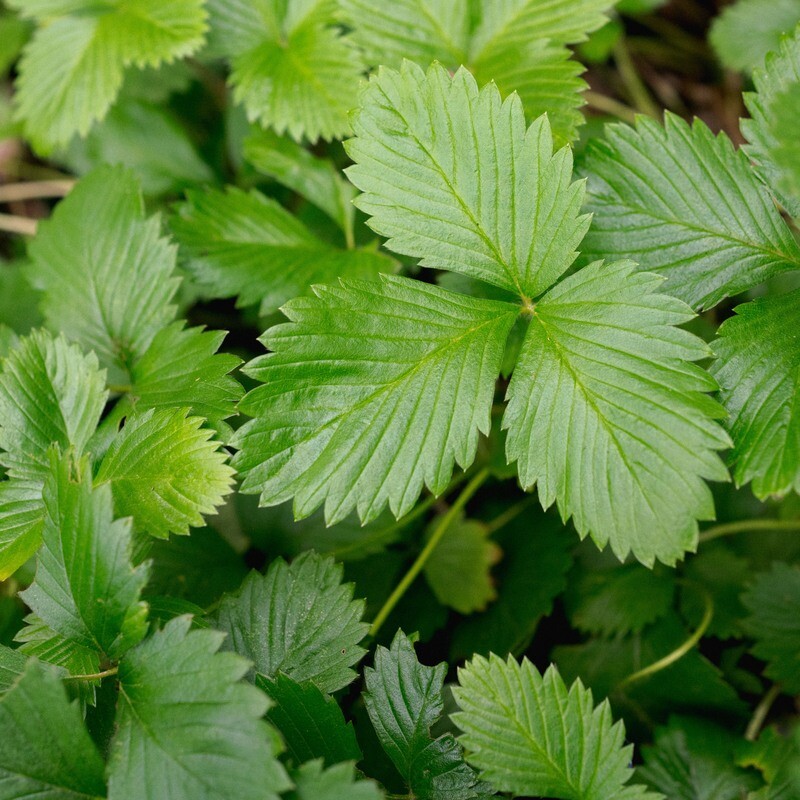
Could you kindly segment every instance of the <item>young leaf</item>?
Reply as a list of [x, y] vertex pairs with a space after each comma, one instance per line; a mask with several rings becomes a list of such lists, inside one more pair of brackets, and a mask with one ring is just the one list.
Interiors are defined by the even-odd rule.
[[189, 55], [202, 45], [206, 28], [206, 16], [202, 0], [175, 0], [167, 4], [159, 0], [127, 0], [99, 4], [90, 0], [70, 2], [41, 2], [25, 0], [11, 0], [11, 5], [39, 23], [40, 27], [24, 50], [19, 66], [16, 97], [17, 118], [24, 122], [26, 135], [40, 151], [46, 152], [59, 145], [66, 145], [75, 133], [85, 136], [94, 122], [104, 117], [122, 87], [125, 68], [153, 66]]
[[265, 694], [239, 680], [247, 671], [247, 661], [231, 653], [217, 653], [224, 635], [208, 630], [190, 630], [191, 620], [189, 616], [173, 619], [163, 629], [126, 654], [118, 667], [120, 688], [115, 731], [109, 758], [109, 800], [215, 800], [223, 796], [244, 800], [275, 800], [290, 784], [274, 754], [275, 741], [268, 726], [261, 719], [269, 704]]
[[274, 505], [295, 496], [295, 516], [307, 516], [324, 501], [329, 524], [342, 520], [356, 507], [363, 523], [376, 518], [387, 504], [398, 518], [412, 508], [425, 484], [437, 495], [448, 486], [455, 461], [465, 469], [475, 458], [479, 432], [489, 432], [491, 405], [505, 341], [518, 311], [515, 305], [466, 297], [406, 278], [383, 276], [376, 282], [344, 282], [339, 286], [315, 287], [313, 297], [295, 299], [282, 309], [292, 322], [272, 328], [261, 340], [273, 352], [250, 363], [245, 372], [262, 383], [239, 404], [242, 412], [257, 418], [237, 430], [233, 445], [241, 449], [232, 463], [244, 475], [243, 490], [249, 493], [261, 492], [261, 504]]
[[[463, 515], [453, 521], [424, 566], [425, 576], [437, 600], [464, 615], [483, 610], [497, 597], [490, 572], [491, 568], [502, 556], [502, 552], [489, 537], [489, 531], [486, 525], [476, 520], [466, 519]], [[427, 529], [430, 535], [442, 519], [436, 516]]]
[[691, 310], [678, 300], [657, 292], [662, 279], [650, 273], [637, 273], [631, 261], [610, 264], [594, 263], [563, 281], [537, 303], [509, 389], [503, 427], [508, 429], [507, 456], [517, 462], [522, 486], [537, 485], [541, 504], [546, 508], [556, 501], [563, 518], [572, 517], [581, 537], [589, 533], [600, 548], [610, 542], [612, 551], [622, 560], [630, 551], [648, 567], [657, 559], [671, 565], [686, 551], [696, 548], [699, 520], [714, 517], [713, 500], [704, 479], [726, 480], [727, 472], [715, 451], [729, 445], [728, 437], [712, 418], [724, 416], [721, 407], [704, 393], [715, 388], [714, 380], [692, 362], [709, 356], [709, 349], [700, 339], [675, 327], [692, 318]]
[[351, 722], [347, 722], [336, 700], [322, 693], [312, 681], [298, 682], [279, 671], [273, 679], [257, 674], [255, 684], [268, 695], [273, 702], [266, 718], [281, 732], [289, 756], [297, 765], [314, 759], [321, 759], [329, 766], [345, 761], [359, 762], [362, 757]]
[[750, 588], [742, 597], [743, 604], [751, 612], [743, 627], [757, 641], [751, 652], [767, 662], [766, 675], [782, 684], [783, 689], [790, 694], [797, 694], [800, 690], [800, 569], [777, 561], [770, 571], [758, 575]]
[[752, 481], [753, 492], [762, 499], [774, 494], [784, 494], [792, 489], [800, 493], [800, 372], [800, 289], [787, 294], [760, 299], [737, 307], [735, 316], [725, 321], [719, 330], [719, 339], [713, 344], [718, 358], [711, 369], [721, 387], [720, 397], [729, 414], [727, 423], [734, 441], [732, 460], [734, 464], [734, 478], [740, 486]]
[[280, 672], [297, 682], [311, 681], [323, 692], [333, 692], [351, 683], [356, 676], [351, 667], [363, 657], [365, 650], [359, 646], [369, 627], [360, 621], [363, 611], [363, 600], [353, 600], [353, 584], [342, 584], [342, 568], [332, 560], [310, 552], [302, 555], [289, 565], [281, 559], [274, 561], [265, 576], [253, 573], [245, 580], [239, 592], [224, 598], [217, 613], [217, 627], [228, 635], [224, 646], [251, 660], [256, 672], [272, 679]]
[[232, 487], [234, 471], [227, 463], [227, 454], [220, 450], [219, 442], [212, 438], [214, 432], [202, 426], [202, 418], [187, 416], [187, 408], [154, 410], [129, 418], [119, 434], [115, 437], [98, 470], [97, 483], [110, 482], [117, 516], [132, 516], [137, 529], [159, 538], [166, 538], [170, 533], [188, 535], [190, 526], [198, 527], [204, 524], [203, 516], [214, 513]]
[[459, 738], [467, 752], [468, 761], [480, 769], [480, 775], [501, 791], [571, 800], [656, 800], [657, 795], [647, 794], [641, 786], [625, 785], [633, 775], [630, 766], [632, 746], [624, 746], [624, 727], [621, 722], [613, 723], [610, 706], [606, 700], [595, 709], [591, 692], [577, 680], [569, 690], [553, 665], [542, 676], [526, 658], [520, 663], [509, 657], [507, 662], [492, 654], [488, 660], [478, 655], [459, 671], [459, 686], [453, 691], [461, 711], [452, 717], [464, 734]]
[[491, 83], [480, 90], [468, 70], [460, 69], [452, 79], [444, 68], [435, 64], [426, 72], [407, 61], [399, 72], [383, 69], [370, 82], [361, 99], [361, 109], [354, 121], [355, 139], [348, 141], [347, 151], [356, 164], [347, 170], [348, 177], [363, 193], [356, 204], [371, 216], [370, 227], [388, 239], [387, 247], [399, 253], [421, 259], [420, 265], [459, 272], [503, 288], [523, 298], [533, 298], [554, 283], [574, 262], [577, 247], [590, 224], [588, 216], [580, 215], [584, 185], [571, 182], [572, 158], [568, 147], [553, 154], [553, 141], [547, 117], [538, 118], [527, 131], [521, 101], [513, 95], [502, 103], [499, 90]]
[[274, 201], [253, 190], [249, 194], [230, 186], [225, 192], [213, 190], [187, 193], [187, 203], [180, 205], [170, 225], [184, 250], [186, 266], [204, 292], [213, 297], [236, 297], [239, 306], [259, 305], [259, 313], [265, 315], [275, 312], [287, 301], [301, 294], [307, 294], [313, 284], [334, 282], [339, 278], [374, 278], [380, 271], [393, 273], [395, 265], [392, 259], [375, 251], [363, 249], [339, 249], [320, 240], [299, 220]]
[[288, 796], [289, 800], [346, 800], [381, 800], [384, 796], [374, 781], [355, 779], [354, 763], [341, 763], [324, 770], [322, 760], [315, 760], [304, 764], [292, 776], [296, 786]]
[[147, 581], [147, 566], [133, 568], [130, 562], [131, 533], [129, 520], [113, 520], [111, 489], [107, 485], [92, 489], [91, 470], [88, 459], [76, 459], [71, 452], [61, 458], [56, 451], [50, 450], [51, 472], [44, 486], [45, 518], [35, 580], [31, 586], [20, 595], [32, 611], [57, 634], [115, 659], [142, 639], [147, 631], [147, 605], [139, 602], [140, 594]]
[[29, 250], [33, 262], [30, 269], [31, 281], [45, 292], [43, 309], [48, 325], [97, 355], [111, 385], [128, 385], [131, 363], [146, 351], [157, 332], [174, 318], [174, 308], [170, 303], [180, 280], [174, 276], [175, 250], [161, 235], [158, 218], [147, 219], [139, 186], [133, 174], [118, 167], [103, 167], [86, 176], [56, 208], [51, 219], [41, 224]]
[[430, 736], [430, 729], [443, 712], [442, 688], [447, 666], [444, 662], [435, 667], [425, 667], [418, 662], [412, 642], [399, 630], [389, 650], [379, 645], [376, 651], [374, 668], [366, 668], [364, 699], [370, 718], [382, 745], [415, 796], [423, 800], [466, 800], [483, 797], [489, 793], [463, 759], [461, 750], [451, 733], [434, 739]]
[[754, 71], [753, 82], [757, 91], [744, 94], [744, 100], [751, 117], [741, 121], [742, 132], [749, 143], [743, 148], [755, 166], [759, 176], [791, 216], [800, 219], [800, 198], [787, 195], [780, 190], [783, 179], [782, 169], [773, 161], [773, 153], [778, 145], [772, 127], [780, 97], [791, 84], [800, 82], [800, 23], [791, 36], [784, 37], [779, 47], [767, 56], [764, 68]]
[[105, 796], [104, 764], [85, 728], [77, 703], [70, 703], [59, 679], [52, 668], [31, 659], [22, 674], [0, 700], [0, 785], [3, 798], [41, 798], [45, 800], [98, 800]]
[[736, 150], [724, 134], [715, 137], [704, 123], [697, 119], [691, 127], [677, 116], [666, 113], [663, 128], [655, 121], [639, 116], [636, 127], [618, 124], [607, 126], [606, 140], [595, 140], [589, 147], [585, 168], [588, 179], [588, 209], [595, 214], [582, 249], [586, 258], [634, 258], [644, 270], [656, 272], [666, 277], [663, 289], [693, 306], [707, 309], [726, 297], [735, 295], [785, 270], [800, 268], [800, 248], [763, 185], [758, 181], [744, 153]]
[[224, 0], [210, 0], [209, 7], [212, 35], [211, 44], [214, 52], [231, 59], [231, 80], [235, 102], [243, 105], [251, 122], [257, 121], [281, 134], [287, 132], [295, 139], [306, 138], [313, 142], [320, 138], [328, 140], [342, 136], [349, 130], [347, 114], [356, 104], [356, 93], [363, 68], [357, 51], [348, 38], [333, 26], [332, 2], [293, 0], [281, 3], [270, 0], [253, 4], [232, 4]]

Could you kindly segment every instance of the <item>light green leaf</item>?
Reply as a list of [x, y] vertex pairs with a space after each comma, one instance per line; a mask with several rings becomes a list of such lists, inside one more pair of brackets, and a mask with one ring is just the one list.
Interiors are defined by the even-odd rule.
[[470, 763], [480, 769], [481, 775], [499, 790], [526, 796], [537, 796], [575, 800], [656, 800], [658, 795], [646, 794], [642, 787], [625, 786], [634, 773], [630, 768], [632, 747], [624, 745], [624, 725], [620, 722], [614, 723], [608, 701], [594, 708], [592, 694], [578, 680], [568, 689], [553, 665], [542, 676], [526, 658], [520, 663], [511, 658], [505, 661], [493, 654], [488, 660], [478, 655], [459, 671], [459, 686], [453, 691], [461, 711], [452, 718], [464, 733], [460, 738]]
[[329, 524], [345, 518], [355, 507], [364, 523], [376, 518], [387, 504], [398, 518], [412, 508], [425, 484], [437, 495], [450, 483], [454, 462], [466, 469], [475, 458], [479, 432], [489, 432], [491, 404], [506, 337], [518, 313], [515, 305], [466, 297], [405, 278], [382, 276], [379, 282], [342, 282], [341, 286], [315, 287], [315, 297], [295, 299], [282, 309], [292, 322], [272, 328], [261, 339], [272, 352], [251, 362], [245, 372], [262, 383], [239, 404], [243, 412], [256, 418], [238, 430], [233, 444], [241, 450], [232, 463], [244, 476], [243, 491], [260, 492], [262, 505], [274, 505], [295, 496], [295, 516], [307, 516], [324, 501]]
[[244, 142], [244, 157], [256, 170], [288, 187], [324, 211], [343, 231], [348, 238], [352, 240], [355, 210], [352, 202], [357, 192], [336, 167], [331, 160], [318, 158], [302, 146], [285, 137], [280, 137], [272, 131], [254, 128]]
[[149, 575], [146, 566], [132, 567], [130, 560], [131, 532], [129, 520], [113, 520], [111, 489], [107, 485], [92, 489], [91, 469], [88, 459], [77, 460], [71, 452], [61, 458], [56, 451], [51, 451], [51, 472], [44, 486], [45, 518], [35, 580], [31, 586], [20, 595], [31, 610], [56, 633], [83, 646], [115, 659], [145, 636], [147, 629], [147, 605], [138, 600]]
[[745, 93], [744, 100], [751, 117], [741, 121], [742, 132], [749, 143], [743, 149], [754, 163], [759, 176], [785, 209], [795, 218], [800, 218], [800, 197], [788, 196], [780, 191], [783, 179], [782, 169], [773, 161], [772, 155], [778, 145], [772, 127], [780, 97], [791, 84], [800, 82], [800, 23], [791, 35], [784, 37], [779, 47], [767, 56], [764, 68], [755, 70], [752, 78], [757, 92]]
[[273, 702], [266, 718], [281, 732], [289, 757], [298, 765], [319, 757], [328, 766], [345, 761], [359, 762], [362, 757], [352, 724], [346, 721], [336, 699], [322, 693], [313, 681], [298, 682], [279, 671], [273, 679], [256, 674], [256, 685], [268, 695]]
[[362, 249], [342, 250], [321, 241], [305, 225], [276, 202], [254, 190], [248, 193], [230, 186], [225, 192], [214, 190], [187, 193], [188, 202], [179, 206], [171, 226], [184, 251], [187, 268], [203, 291], [213, 297], [237, 296], [240, 307], [258, 304], [261, 315], [273, 313], [288, 300], [308, 292], [315, 283], [333, 283], [339, 278], [373, 278], [380, 272], [394, 272], [396, 266], [392, 259], [373, 250]]
[[527, 299], [545, 291], [571, 266], [590, 219], [579, 214], [584, 185], [571, 182], [572, 158], [568, 147], [553, 154], [552, 134], [546, 116], [535, 121], [526, 132], [522, 103], [513, 95], [502, 103], [498, 89], [490, 84], [479, 91], [474, 78], [463, 68], [452, 78], [444, 68], [434, 64], [427, 73], [406, 61], [399, 73], [383, 68], [370, 82], [362, 97], [362, 107], [354, 122], [356, 137], [348, 142], [347, 151], [356, 163], [346, 173], [363, 194], [356, 204], [371, 217], [370, 226], [388, 239], [387, 247], [399, 253], [421, 259], [420, 265], [459, 272], [503, 288]]
[[41, 531], [43, 523], [44, 511], [41, 494], [41, 485], [39, 481], [29, 482], [15, 481], [0, 481], [0, 580], [5, 580], [34, 555], [41, 544]]
[[797, 694], [800, 690], [800, 568], [776, 561], [769, 572], [760, 573], [742, 598], [743, 603], [750, 613], [744, 624], [745, 631], [757, 641], [751, 652], [768, 663], [764, 674], [779, 682], [788, 694]]
[[757, 300], [736, 308], [736, 315], [722, 324], [714, 348], [718, 358], [711, 369], [721, 387], [720, 397], [729, 414], [727, 422], [734, 442], [732, 458], [734, 478], [740, 486], [752, 481], [753, 492], [762, 499], [774, 494], [781, 495], [791, 490], [800, 491], [800, 289], [786, 294]]
[[[424, 574], [434, 594], [439, 602], [454, 609], [463, 615], [483, 610], [497, 597], [490, 571], [491, 567], [502, 557], [502, 552], [489, 537], [489, 529], [485, 524], [475, 520], [465, 519], [463, 515], [452, 522], [425, 564]], [[441, 517], [435, 517], [428, 529], [429, 536], [441, 521]]]
[[18, 651], [4, 645], [0, 645], [0, 698], [10, 688], [13, 686], [19, 677], [24, 672], [27, 658]]
[[224, 635], [210, 630], [190, 630], [191, 618], [178, 617], [126, 655], [119, 666], [120, 689], [114, 737], [110, 747], [108, 800], [216, 800], [223, 797], [241, 800], [275, 800], [290, 784], [274, 753], [275, 741], [268, 726], [261, 719], [269, 703], [264, 693], [239, 680], [247, 671], [247, 661], [231, 653], [217, 653]]
[[698, 308], [709, 308], [728, 296], [735, 295], [783, 271], [800, 268], [800, 248], [763, 185], [757, 179], [744, 153], [736, 151], [724, 133], [715, 137], [705, 124], [697, 119], [691, 127], [677, 116], [666, 113], [664, 125], [640, 116], [635, 128], [620, 124], [607, 126], [605, 140], [596, 140], [589, 146], [585, 169], [588, 179], [588, 208], [595, 215], [581, 251], [585, 258], [633, 258], [644, 269], [665, 276], [664, 290]]
[[443, 712], [442, 688], [447, 668], [445, 662], [433, 667], [422, 666], [417, 659], [412, 642], [399, 630], [389, 650], [379, 645], [376, 651], [374, 668], [365, 669], [365, 690], [363, 697], [371, 720], [382, 746], [408, 785], [413, 795], [421, 800], [467, 800], [484, 796], [486, 786], [479, 783], [476, 775], [464, 761], [461, 749], [450, 732], [435, 739], [430, 736], [430, 729]]
[[238, 593], [224, 597], [217, 613], [217, 627], [228, 635], [224, 646], [251, 660], [257, 673], [273, 679], [280, 671], [297, 682], [312, 681], [322, 692], [333, 692], [351, 683], [357, 677], [352, 668], [366, 652], [359, 644], [366, 634], [369, 626], [361, 622], [364, 607], [363, 600], [352, 600], [354, 584], [342, 584], [342, 568], [331, 560], [309, 552], [300, 556], [289, 565], [281, 559], [274, 561], [265, 576], [253, 573], [244, 581]]
[[86, 730], [77, 704], [69, 702], [65, 691], [53, 670], [31, 659], [22, 675], [0, 700], [0, 785], [3, 797], [10, 800], [35, 797], [39, 800], [94, 800], [105, 797], [104, 764]]
[[371, 780], [355, 779], [355, 768], [352, 762], [339, 763], [324, 770], [322, 760], [315, 760], [304, 764], [292, 775], [296, 788], [287, 796], [291, 800], [381, 800], [384, 796], [376, 783]]
[[781, 189], [800, 203], [800, 138], [797, 133], [800, 129], [800, 81], [790, 85], [786, 91], [779, 95], [775, 102], [773, 122], [771, 132], [776, 144], [771, 152], [772, 159], [782, 172]]
[[508, 431], [506, 448], [509, 460], [517, 460], [521, 484], [527, 488], [537, 484], [540, 501], [545, 508], [556, 502], [564, 520], [571, 516], [581, 537], [590, 534], [600, 548], [608, 544], [621, 561], [630, 552], [649, 567], [657, 559], [671, 565], [697, 545], [698, 521], [714, 517], [712, 494], [703, 479], [727, 480], [727, 472], [715, 451], [729, 446], [728, 437], [714, 420], [725, 412], [705, 393], [716, 386], [706, 372], [691, 362], [707, 357], [710, 351], [700, 339], [676, 327], [692, 318], [691, 310], [678, 300], [657, 292], [662, 279], [653, 274], [636, 272], [631, 261], [610, 264], [594, 263], [563, 281], [536, 304], [525, 341], [508, 390], [508, 403], [502, 424]]
[[42, 307], [49, 326], [96, 353], [111, 385], [128, 384], [131, 363], [146, 351], [156, 333], [173, 319], [176, 310], [170, 303], [180, 280], [174, 276], [175, 248], [161, 237], [158, 218], [147, 219], [139, 186], [132, 172], [116, 167], [103, 167], [87, 175], [57, 207], [51, 219], [40, 224], [38, 234], [28, 247], [32, 262], [29, 274], [33, 283], [45, 292]]
[[99, 467], [96, 483], [111, 482], [116, 516], [132, 516], [136, 528], [158, 538], [166, 538], [169, 533], [188, 535], [190, 526], [197, 527], [204, 525], [204, 515], [213, 514], [232, 488], [234, 471], [227, 463], [227, 454], [220, 450], [219, 442], [212, 438], [214, 432], [202, 426], [202, 418], [187, 416], [188, 410], [165, 408], [131, 417], [111, 444]]
[[25, 0], [14, 0], [14, 5], [24, 6], [27, 15], [38, 18], [40, 25], [21, 57], [15, 98], [17, 118], [24, 122], [26, 135], [40, 151], [45, 152], [68, 143], [75, 133], [85, 137], [94, 122], [103, 118], [116, 98], [122, 85], [125, 68], [153, 66], [192, 54], [202, 45], [206, 28], [206, 17], [202, 0], [175, 0], [166, 4], [160, 0], [118, 0], [114, 3], [78, 2], [29, 3]]
[[715, 18], [710, 31], [709, 40], [722, 64], [727, 68], [740, 71], [750, 71], [762, 65], [767, 54], [778, 49], [782, 35], [792, 32], [800, 20], [800, 0], [738, 0], [726, 8]]

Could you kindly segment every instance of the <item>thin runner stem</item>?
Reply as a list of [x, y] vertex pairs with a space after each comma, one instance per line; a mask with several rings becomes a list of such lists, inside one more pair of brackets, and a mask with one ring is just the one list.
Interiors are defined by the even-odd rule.
[[753, 519], [720, 524], [707, 529], [700, 534], [699, 542], [704, 543], [718, 538], [743, 532], [758, 531], [800, 531], [800, 520]]

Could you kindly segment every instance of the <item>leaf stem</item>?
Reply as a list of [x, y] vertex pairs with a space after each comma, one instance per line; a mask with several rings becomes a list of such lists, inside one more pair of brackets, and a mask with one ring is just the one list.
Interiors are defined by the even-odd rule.
[[75, 675], [70, 675], [63, 678], [66, 681], [75, 681], [82, 680], [86, 681], [99, 680], [114, 675], [118, 674], [118, 667], [115, 666], [108, 669], [96, 673]]
[[757, 706], [747, 726], [744, 736], [745, 740], [752, 742], [756, 741], [771, 707], [782, 691], [781, 685], [776, 683], [768, 690]]
[[440, 521], [427, 543], [400, 582], [377, 614], [370, 629], [370, 636], [375, 637], [390, 614], [421, 571], [454, 520], [490, 475], [489, 468], [483, 468], [473, 477]]
[[29, 236], [34, 236], [37, 228], [37, 220], [25, 217], [0, 213], [0, 231]]
[[511, 506], [485, 525], [488, 535], [492, 535], [515, 519], [520, 514], [535, 500], [535, 496], [527, 496], [522, 500]]
[[753, 519], [755, 520], [744, 520], [716, 525], [702, 532], [699, 537], [699, 542], [704, 543], [722, 537], [742, 532], [757, 531], [800, 531], [800, 520]]
[[697, 584], [693, 584], [702, 594], [704, 605], [704, 614], [698, 627], [681, 645], [660, 659], [624, 678], [615, 688], [620, 689], [644, 678], [654, 674], [672, 665], [694, 648], [708, 629], [713, 617], [714, 609], [712, 598], [705, 588]]
[[637, 112], [625, 104], [613, 98], [594, 91], [587, 91], [582, 95], [590, 108], [605, 113], [609, 114], [631, 124], [635, 122]]
[[0, 185], [0, 203], [9, 203], [27, 200], [62, 197], [69, 193], [75, 184], [76, 180], [44, 180], [40, 181], [30, 181]]
[[617, 69], [633, 104], [637, 111], [657, 119], [660, 117], [659, 109], [651, 97], [645, 85], [639, 75], [631, 57], [624, 39], [620, 38], [613, 48], [613, 53]]

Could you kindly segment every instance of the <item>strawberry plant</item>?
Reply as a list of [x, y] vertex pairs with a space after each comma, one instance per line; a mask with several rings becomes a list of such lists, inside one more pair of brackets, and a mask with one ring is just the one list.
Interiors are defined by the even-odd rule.
[[0, 8], [0, 732], [0, 798], [147, 800], [465, 800], [507, 796], [577, 800], [791, 800], [800, 796], [800, 8], [795, 1], [736, 0], [718, 14], [700, 0], [397, 0], [389, 5], [352, 0], [8, 0]]

